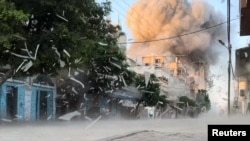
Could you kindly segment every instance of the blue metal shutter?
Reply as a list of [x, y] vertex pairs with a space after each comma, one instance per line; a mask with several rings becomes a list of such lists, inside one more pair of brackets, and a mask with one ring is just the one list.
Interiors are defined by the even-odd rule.
[[53, 92], [52, 90], [48, 90], [47, 93], [47, 120], [50, 120], [54, 118], [53, 111], [54, 108], [52, 107], [54, 107], [53, 102], [54, 101]]
[[1, 118], [7, 118], [7, 114], [6, 103], [6, 85], [3, 84], [2, 86], [1, 95], [1, 112], [0, 115], [1, 113]]
[[37, 101], [38, 97], [37, 96], [37, 92], [36, 88], [32, 87], [31, 102], [31, 114], [30, 112], [31, 118], [30, 116], [31, 120], [36, 120], [37, 119], [37, 115], [38, 111], [36, 110], [38, 110], [37, 105]]
[[25, 91], [24, 87], [18, 87], [18, 94], [17, 98], [18, 96], [17, 109], [17, 115], [20, 120], [23, 120], [24, 119], [25, 109]]
[[4, 107], [6, 107], [4, 103], [5, 99], [4, 101], [5, 97], [4, 99], [4, 93], [1, 85], [0, 87], [0, 118], [3, 118], [4, 116]]

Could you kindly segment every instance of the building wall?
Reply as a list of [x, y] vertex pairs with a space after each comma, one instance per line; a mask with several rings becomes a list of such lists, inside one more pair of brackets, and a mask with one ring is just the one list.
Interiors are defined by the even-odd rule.
[[239, 108], [241, 113], [244, 114], [247, 112], [247, 103], [249, 102], [247, 102], [249, 98], [248, 94], [249, 92], [247, 84], [248, 86], [248, 84], [246, 80], [241, 80], [239, 83], [239, 87], [238, 92], [239, 96], [238, 94], [238, 102]]
[[249, 0], [240, 0], [239, 3], [240, 8], [239, 6], [240, 12], [239, 10], [240, 18], [240, 36], [249, 36], [250, 34], [250, 26], [249, 28], [250, 20], [249, 18], [250, 14], [250, 4]]
[[[39, 94], [42, 90], [43, 91], [48, 95], [44, 96], [44, 97], [46, 101], [46, 106], [47, 106], [45, 110], [47, 117], [44, 117], [45, 120], [49, 120], [54, 118], [55, 116], [55, 95], [56, 95], [54, 87], [47, 86], [34, 84], [30, 85], [23, 81], [11, 80], [7, 80], [0, 88], [0, 117], [1, 119], [20, 120], [40, 120], [39, 110], [40, 110], [39, 100], [40, 96]], [[16, 95], [12, 96], [10, 95], [14, 95], [8, 90], [8, 88], [12, 88], [16, 90]]]
[[24, 109], [25, 107], [25, 111], [24, 116], [25, 114], [24, 119], [26, 120], [30, 120], [31, 118], [31, 102], [32, 90], [30, 86], [25, 85], [24, 87], [25, 89], [25, 100], [24, 98], [25, 102], [25, 106]]
[[[204, 66], [200, 66], [197, 70], [193, 69], [195, 68], [189, 64], [186, 64], [182, 62], [177, 57], [169, 56], [171, 57], [165, 56], [143, 56], [142, 59], [142, 64], [137, 66], [130, 67], [129, 69], [130, 69], [136, 72], [136, 73], [143, 74], [147, 72], [154, 74], [158, 77], [164, 77], [168, 79], [168, 84], [163, 87], [164, 91], [168, 91], [168, 94], [178, 93], [186, 95], [193, 97], [195, 97], [195, 93], [197, 93], [199, 88], [200, 89], [206, 89], [205, 76], [205, 70]], [[170, 97], [174, 97], [176, 96], [172, 96]]]
[[125, 35], [121, 35], [118, 39], [118, 45], [124, 54], [126, 51], [127, 45], [126, 41], [127, 43], [127, 36]]
[[146, 57], [142, 57], [142, 59], [143, 65], [147, 66], [151, 66], [162, 67], [163, 64], [164, 66], [164, 56], [144, 56]]
[[[49, 120], [54, 119], [55, 115], [55, 96], [54, 89], [53, 87], [37, 85], [33, 85], [32, 87], [31, 100], [30, 106], [31, 104], [30, 112], [31, 116], [31, 120]], [[41, 99], [44, 94], [46, 98], [46, 100], [44, 104], [46, 104], [46, 108], [45, 113], [46, 111], [46, 117], [42, 117], [41, 113], [42, 103]]]
[[[8, 109], [14, 110], [15, 113], [11, 116], [11, 118], [21, 120], [23, 120], [25, 116], [24, 113], [25, 109], [24, 104], [25, 106], [24, 91], [24, 87], [22, 83], [16, 82], [5, 82], [1, 87], [0, 101], [1, 103], [0, 116], [2, 119], [6, 119], [10, 118], [8, 113]], [[16, 103], [12, 105], [12, 104], [7, 102], [8, 96], [10, 96], [10, 92], [9, 94], [10, 89], [8, 88], [17, 88], [16, 94], [15, 99], [16, 97], [15, 101]], [[8, 105], [11, 104], [11, 106]]]
[[236, 50], [235, 55], [236, 59], [235, 63], [235, 73], [239, 84], [237, 85], [239, 86], [238, 93], [238, 102], [241, 114], [245, 114], [250, 107], [248, 105], [250, 102], [250, 75], [249, 66], [250, 58], [249, 56], [250, 52], [250, 48], [248, 47], [244, 47]]

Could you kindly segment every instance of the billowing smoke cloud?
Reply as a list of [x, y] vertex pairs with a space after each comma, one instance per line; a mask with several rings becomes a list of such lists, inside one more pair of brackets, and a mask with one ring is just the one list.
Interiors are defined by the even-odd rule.
[[[187, 55], [186, 60], [189, 61], [195, 61], [200, 60], [205, 61], [209, 64], [215, 63], [220, 49], [214, 46], [213, 43], [218, 43], [218, 39], [225, 39], [225, 26], [222, 25], [211, 28], [213, 26], [225, 22], [225, 18], [223, 18], [222, 14], [216, 12], [213, 7], [204, 1], [199, 0], [195, 0], [190, 3], [189, 1], [185, 0], [138, 0], [129, 10], [127, 14], [127, 24], [130, 29], [133, 36], [135, 42], [141, 42], [145, 43], [132, 43], [127, 52], [128, 57], [134, 59], [138, 57], [149, 55]], [[200, 30], [204, 31], [199, 32], [195, 32]], [[209, 28], [206, 30], [203, 30], [203, 29]], [[150, 41], [148, 42], [144, 42], [145, 41]]]

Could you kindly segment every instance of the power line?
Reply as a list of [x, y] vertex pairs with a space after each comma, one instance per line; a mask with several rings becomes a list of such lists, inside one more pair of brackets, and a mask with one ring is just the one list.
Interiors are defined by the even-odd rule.
[[[212, 28], [220, 26], [228, 22], [226, 21], [221, 23], [220, 23], [206, 28], [192, 32], [187, 33], [176, 36], [168, 37], [159, 39], [147, 40], [142, 41], [128, 42], [118, 43], [121, 44], [126, 44], [141, 43], [154, 42], [159, 41], [171, 39], [178, 38], [180, 37], [189, 35], [204, 31]], [[236, 18], [234, 19], [229, 20], [232, 21], [239, 19], [240, 18]]]

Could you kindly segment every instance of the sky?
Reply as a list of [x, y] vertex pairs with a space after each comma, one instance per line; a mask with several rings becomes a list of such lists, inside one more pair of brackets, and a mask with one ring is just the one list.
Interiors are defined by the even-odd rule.
[[[135, 40], [131, 33], [131, 30], [126, 23], [126, 19], [128, 15], [128, 11], [131, 7], [134, 4], [141, 0], [110, 0], [112, 4], [112, 11], [110, 15], [113, 24], [119, 23], [121, 26], [127, 37], [127, 44], [128, 42], [127, 48], [129, 48], [131, 44], [128, 43], [132, 42], [132, 44]], [[235, 58], [234, 57], [235, 50], [239, 48], [246, 47], [250, 42], [250, 36], [240, 36], [239, 33], [240, 28], [239, 25], [239, 1], [237, 0], [231, 0], [231, 19], [235, 19], [230, 22], [230, 26], [231, 34], [230, 36], [232, 48], [232, 61], [234, 62]], [[222, 14], [222, 16], [226, 20], [222, 22], [226, 22], [227, 16], [227, 0], [211, 0], [207, 1], [217, 12]], [[224, 48], [222, 52], [223, 53], [224, 53], [222, 61], [226, 59], [224, 55], [228, 55], [228, 50], [225, 48], [218, 42], [219, 43], [215, 44], [219, 48]], [[105, 0], [97, 0], [100, 2], [107, 1]], [[227, 40], [223, 40], [226, 44], [227, 46]], [[222, 25], [226, 27], [226, 24]]]
[[[223, 46], [216, 40], [212, 44], [219, 52], [216, 57], [218, 58], [217, 63], [211, 66], [210, 70], [213, 74], [213, 78], [216, 86], [211, 93], [213, 93], [212, 101], [222, 107], [226, 107], [227, 101], [226, 103], [227, 95], [228, 91], [227, 90], [228, 75], [227, 71], [228, 63], [228, 49]], [[112, 4], [112, 12], [110, 16], [113, 24], [119, 23], [121, 26], [127, 37], [127, 43], [133, 42], [140, 38], [140, 36], [133, 36], [131, 29], [134, 26], [129, 26], [126, 22], [128, 18], [135, 16], [128, 12], [134, 4], [142, 0], [110, 0]], [[230, 14], [231, 18], [229, 19], [234, 19], [230, 23], [230, 37], [232, 48], [232, 61], [233, 69], [234, 71], [235, 59], [235, 50], [239, 48], [246, 47], [250, 42], [250, 36], [240, 36], [239, 33], [240, 28], [239, 25], [239, 0], [231, 0], [230, 6], [231, 10]], [[218, 15], [213, 15], [217, 18], [224, 19], [220, 22], [226, 22], [227, 18], [227, 0], [210, 0], [208, 1], [204, 0], [209, 4], [211, 9]], [[146, 22], [152, 26], [152, 27], [158, 24], [157, 21], [161, 19], [154, 20], [151, 16], [151, 22], [149, 16], [144, 17], [133, 17], [138, 19], [136, 19], [133, 24], [139, 23], [142, 24], [140, 20], [144, 22], [145, 20], [149, 19], [150, 22]], [[234, 87], [238, 86], [235, 81], [231, 81], [231, 99], [233, 99], [236, 93]], [[147, 9], [140, 9], [149, 15], [154, 11], [147, 11]], [[155, 3], [152, 1], [143, 0], [146, 1], [148, 2], [143, 5], [149, 5], [149, 10], [151, 10], [149, 2]], [[227, 39], [225, 34], [223, 40], [227, 47]], [[226, 29], [227, 23], [221, 25], [224, 29], [226, 34]], [[127, 49], [129, 50], [134, 44], [128, 44]], [[164, 34], [157, 38], [165, 38], [168, 37]], [[203, 11], [202, 15], [206, 15], [209, 11]], [[196, 1], [200, 1], [198, 0], [189, 0], [189, 2]], [[141, 12], [133, 9], [134, 13], [137, 12]], [[100, 3], [106, 0], [98, 0]], [[143, 30], [151, 30], [150, 27]], [[198, 32], [196, 36], [201, 36]], [[230, 77], [232, 78], [233, 73]], [[191, 31], [196, 31], [195, 29]], [[199, 10], [202, 11], [202, 9]], [[217, 22], [213, 23], [214, 24]]]
[[[127, 36], [128, 42], [133, 42], [133, 37], [131, 34], [131, 32], [126, 23], [126, 21], [127, 13], [130, 7], [135, 3], [139, 1], [140, 0], [110, 0], [112, 4], [112, 11], [110, 16], [112, 20], [113, 23], [119, 23], [122, 27], [123, 31], [125, 32]], [[239, 36], [239, 20], [235, 20], [231, 22], [231, 44], [233, 45], [233, 49], [238, 49], [236, 48], [245, 47], [249, 42], [250, 44], [250, 40], [249, 36]], [[227, 16], [227, 0], [209, 0], [208, 2], [216, 9], [214, 10], [221, 12], [225, 18], [226, 20]], [[239, 1], [237, 0], [231, 0], [231, 19], [234, 19], [239, 17]], [[102, 2], [107, 0], [96, 0], [100, 2]], [[193, 0], [189, 0], [191, 1]]]

